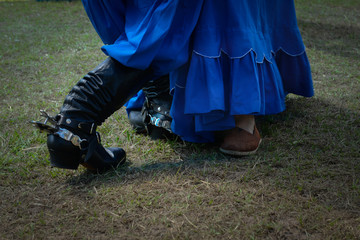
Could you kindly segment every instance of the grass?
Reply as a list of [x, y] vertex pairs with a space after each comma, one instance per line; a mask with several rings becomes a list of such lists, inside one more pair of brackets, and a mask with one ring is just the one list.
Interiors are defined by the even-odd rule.
[[87, 18], [80, 2], [34, 2], [0, 1], [0, 71], [1, 75], [0, 106], [0, 239], [241, 239], [360, 239], [360, 3], [355, 0], [308, 1], [300, 0], [296, 3], [299, 24], [312, 66], [316, 96], [310, 99], [293, 96], [287, 97], [287, 110], [279, 115], [257, 118], [263, 139], [263, 144], [257, 155], [240, 159], [230, 158], [219, 153], [215, 145], [191, 144], [179, 141], [153, 141], [148, 137], [136, 135], [128, 124], [124, 109], [117, 112], [99, 129], [106, 145], [122, 146], [128, 153], [129, 164], [102, 175], [91, 175], [83, 169], [72, 171], [49, 168], [45, 137], [27, 124], [28, 120], [39, 119], [38, 109], [46, 109], [55, 114], [72, 85], [104, 58], [99, 49], [102, 44]]

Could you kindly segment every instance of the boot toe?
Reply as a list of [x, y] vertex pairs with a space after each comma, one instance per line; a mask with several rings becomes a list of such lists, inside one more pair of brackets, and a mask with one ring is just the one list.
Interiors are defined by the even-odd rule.
[[81, 163], [84, 167], [93, 172], [97, 172], [101, 173], [111, 169], [114, 169], [121, 165], [125, 163], [126, 159], [126, 155], [125, 151], [121, 148], [105, 148], [100, 145], [98, 145], [98, 149], [93, 154], [92, 156], [83, 163]]
[[106, 149], [111, 152], [112, 152], [114, 156], [114, 160], [112, 166], [116, 167], [121, 165], [125, 163], [126, 159], [126, 151], [125, 153], [124, 149], [115, 147], [111, 147]]

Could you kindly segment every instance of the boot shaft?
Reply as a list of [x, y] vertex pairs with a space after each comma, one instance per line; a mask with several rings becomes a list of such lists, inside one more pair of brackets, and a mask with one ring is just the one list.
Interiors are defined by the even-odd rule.
[[[67, 119], [72, 119], [81, 122], [95, 123], [96, 125], [100, 125], [111, 115], [122, 106], [143, 87], [145, 83], [154, 78], [152, 69], [141, 70], [127, 67], [109, 57], [107, 59], [86, 75], [74, 86], [66, 97], [63, 105], [60, 111], [60, 115]], [[63, 122], [66, 126], [66, 121]]]

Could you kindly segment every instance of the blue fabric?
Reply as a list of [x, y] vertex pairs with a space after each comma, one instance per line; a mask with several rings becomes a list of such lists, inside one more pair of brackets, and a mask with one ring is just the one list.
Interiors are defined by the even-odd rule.
[[[251, 114], [258, 115], [279, 113], [285, 109], [285, 97], [289, 92], [308, 97], [314, 95], [313, 90], [310, 66], [297, 24], [294, 1], [290, 0], [229, 0], [225, 1], [211, 0], [171, 0], [122, 0], [89, 1], [83, 0], [84, 6], [93, 25], [105, 44], [102, 49], [105, 53], [127, 66], [142, 69], [152, 66], [159, 76], [170, 73], [170, 83], [174, 97], [171, 112], [173, 118], [172, 130], [185, 140], [195, 142], [206, 142], [213, 141], [213, 131], [228, 129], [234, 127], [234, 115], [243, 114]], [[141, 105], [143, 97], [141, 92], [127, 104], [129, 109], [134, 109]]]
[[145, 96], [142, 90], [140, 90], [137, 94], [130, 99], [124, 106], [126, 107], [127, 114], [129, 115], [131, 111], [136, 110], [141, 110], [142, 107], [144, 102], [145, 102]]
[[95, 29], [105, 44], [102, 48], [105, 54], [114, 58], [123, 64], [130, 67], [141, 69], [145, 69], [151, 65], [156, 71], [160, 75], [166, 74], [184, 64], [189, 58], [189, 49], [190, 37], [199, 16], [202, 4], [202, 0], [174, 0], [170, 1], [160, 0], [112, 0], [94, 1], [82, 0], [83, 4], [88, 15]]

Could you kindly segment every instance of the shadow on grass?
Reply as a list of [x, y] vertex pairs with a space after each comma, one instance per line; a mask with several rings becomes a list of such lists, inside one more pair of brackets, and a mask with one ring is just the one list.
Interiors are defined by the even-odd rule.
[[148, 181], [155, 179], [161, 179], [167, 176], [211, 179], [217, 181], [232, 181], [245, 182], [261, 180], [270, 184], [277, 188], [298, 192], [302, 195], [316, 197], [331, 205], [335, 204], [340, 208], [345, 208], [350, 202], [352, 207], [360, 205], [360, 150], [360, 113], [337, 107], [319, 99], [291, 98], [287, 100], [287, 110], [281, 114], [257, 118], [257, 123], [262, 132], [263, 144], [257, 155], [240, 158], [232, 158], [219, 153], [216, 146], [203, 144], [199, 145], [191, 144], [187, 147], [175, 146], [182, 157], [182, 162], [155, 162], [137, 167], [128, 164], [117, 169], [101, 175], [96, 175], [86, 172], [68, 179], [67, 184], [74, 187], [81, 186], [89, 189], [97, 185], [131, 184], [135, 182]]

